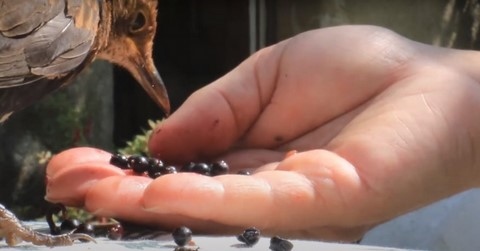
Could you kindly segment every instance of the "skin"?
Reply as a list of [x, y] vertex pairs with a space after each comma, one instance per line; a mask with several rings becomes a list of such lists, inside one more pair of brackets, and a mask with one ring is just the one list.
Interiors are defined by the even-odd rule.
[[[433, 202], [479, 185], [480, 103], [479, 71], [480, 56], [478, 52], [440, 48], [414, 42], [385, 29], [371, 26], [343, 26], [307, 32], [257, 52], [228, 74], [196, 92], [154, 131], [149, 143], [150, 153], [168, 162], [181, 164], [190, 161], [224, 159], [230, 164], [233, 172], [249, 168], [254, 175], [246, 176], [232, 174], [210, 177], [187, 173], [166, 175], [156, 179], [130, 175], [107, 164], [110, 153], [90, 148], [71, 149], [54, 157], [47, 170], [47, 200], [83, 207], [97, 214], [171, 229], [180, 225], [187, 225], [196, 233], [240, 233], [245, 227], [256, 226], [265, 234], [276, 234], [291, 238], [309, 238], [326, 240], [355, 241], [373, 226]], [[68, 185], [71, 179], [76, 185]]]

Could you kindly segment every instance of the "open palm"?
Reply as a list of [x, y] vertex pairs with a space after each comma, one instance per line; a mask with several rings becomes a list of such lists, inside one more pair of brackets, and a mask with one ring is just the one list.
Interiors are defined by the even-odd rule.
[[[227, 75], [193, 94], [172, 116], [164, 121], [153, 133], [149, 145], [152, 154], [167, 162], [179, 164], [196, 160], [225, 159], [232, 168], [232, 174], [210, 177], [189, 173], [166, 175], [156, 179], [128, 175], [107, 163], [111, 154], [96, 149], [80, 148], [69, 150], [54, 157], [47, 170], [48, 185], [46, 199], [85, 208], [97, 214], [167, 228], [185, 225], [200, 233], [236, 233], [245, 227], [256, 226], [264, 233], [294, 237], [352, 241], [359, 238], [371, 227], [394, 217], [477, 185], [480, 132], [480, 116], [471, 116], [480, 110], [480, 88], [474, 73], [464, 61], [469, 61], [476, 52], [458, 51], [432, 47], [411, 41], [382, 28], [367, 26], [343, 26], [307, 32], [256, 53]], [[254, 173], [249, 176], [233, 174], [240, 169], [249, 169]], [[285, 156], [294, 149], [298, 153]]]

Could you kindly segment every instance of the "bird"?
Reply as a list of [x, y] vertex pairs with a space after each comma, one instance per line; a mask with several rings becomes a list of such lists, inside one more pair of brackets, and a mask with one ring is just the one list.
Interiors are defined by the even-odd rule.
[[[154, 64], [152, 56], [153, 41], [156, 31], [156, 23], [158, 0], [0, 0], [0, 124], [8, 119], [10, 115], [23, 109], [58, 89], [68, 85], [76, 76], [96, 59], [107, 60], [128, 70], [148, 94], [164, 112], [167, 117], [170, 112], [170, 104], [166, 88]], [[0, 204], [0, 235], [9, 235], [8, 244], [16, 244], [18, 239], [42, 245], [70, 245], [77, 239], [90, 240], [88, 236], [69, 234], [60, 236], [41, 235], [24, 227], [14, 215]]]
[[12, 114], [34, 103], [50, 93], [70, 83], [76, 76], [96, 59], [104, 59], [127, 69], [167, 116], [171, 110], [166, 88], [154, 64], [152, 57], [153, 40], [156, 30], [157, 0], [0, 0], [0, 122], [4, 121]]

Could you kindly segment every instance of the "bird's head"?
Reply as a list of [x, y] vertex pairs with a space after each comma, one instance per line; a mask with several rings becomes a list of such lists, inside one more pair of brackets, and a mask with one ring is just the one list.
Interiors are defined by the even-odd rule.
[[152, 56], [153, 42], [156, 29], [157, 5], [157, 0], [112, 0], [106, 2], [106, 6], [104, 6], [104, 18], [108, 20], [107, 39], [105, 39], [103, 48], [98, 53], [98, 57], [119, 65], [127, 69], [141, 85], [149, 95], [163, 110], [168, 115], [170, 111], [170, 105], [168, 95], [163, 82], [154, 64]]

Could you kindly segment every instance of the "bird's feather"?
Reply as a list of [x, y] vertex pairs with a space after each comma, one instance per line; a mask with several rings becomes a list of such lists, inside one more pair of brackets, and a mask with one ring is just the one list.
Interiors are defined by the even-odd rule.
[[92, 50], [99, 22], [99, 4], [97, 0], [0, 0], [0, 118], [5, 114], [19, 110], [32, 103], [58, 88], [69, 79], [83, 69], [85, 65], [93, 60], [94, 56]]
[[19, 37], [26, 36], [42, 25], [50, 20], [65, 9], [65, 0], [0, 0], [0, 33], [5, 37]]

